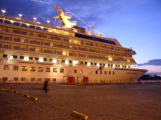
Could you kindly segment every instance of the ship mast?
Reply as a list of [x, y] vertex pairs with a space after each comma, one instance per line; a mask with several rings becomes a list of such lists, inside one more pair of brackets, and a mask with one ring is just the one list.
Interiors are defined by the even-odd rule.
[[59, 18], [63, 26], [63, 27], [67, 28], [71, 28], [78, 23], [76, 22], [78, 21], [70, 21], [69, 18], [70, 20], [72, 16], [70, 15], [66, 15], [67, 13], [71, 13], [69, 12], [63, 12], [61, 8], [58, 8], [56, 4], [54, 3], [55, 8], [58, 14], [58, 16], [52, 18], [55, 18], [53, 19]]

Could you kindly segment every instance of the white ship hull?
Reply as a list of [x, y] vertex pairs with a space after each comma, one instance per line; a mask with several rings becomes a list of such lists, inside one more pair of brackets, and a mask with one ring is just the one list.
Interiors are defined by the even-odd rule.
[[[44, 83], [45, 78], [49, 78], [51, 83], [67, 83], [67, 77], [65, 77], [63, 76], [71, 75], [75, 76], [75, 82], [73, 83], [83, 83], [82, 78], [82, 77], [77, 78], [76, 75], [82, 75], [87, 76], [88, 78], [88, 82], [86, 83], [119, 83], [130, 82], [134, 82], [142, 76], [147, 70], [142, 69], [126, 68], [112, 68], [104, 67], [104, 70], [102, 70], [102, 74], [101, 75], [99, 70], [95, 66], [95, 68], [91, 66], [87, 67], [79, 65], [77, 66], [73, 66], [53, 65], [46, 65], [34, 64], [16, 63], [12, 63], [8, 64], [7, 62], [0, 62], [0, 75], [1, 77], [0, 82], [3, 83], [11, 83], [12, 81], [15, 83]], [[19, 67], [18, 71], [13, 71], [13, 65], [15, 65]], [[5, 65], [9, 65], [9, 70], [4, 70], [3, 67]], [[22, 66], [27, 66], [27, 71], [22, 71]], [[38, 67], [43, 67], [43, 72], [38, 72]], [[35, 71], [30, 71], [30, 67], [33, 66], [35, 67]], [[50, 67], [50, 72], [46, 72], [46, 67]], [[57, 68], [57, 73], [55, 73], [53, 72], [53, 68]], [[64, 73], [60, 73], [60, 68], [62, 68], [64, 69]], [[17, 77], [18, 79], [16, 82], [13, 77]], [[24, 81], [20, 79], [23, 77], [26, 79]], [[80, 74], [80, 73], [80, 69], [84, 73]], [[35, 78], [34, 82], [33, 80], [32, 82], [31, 78]], [[74, 73], [74, 70], [77, 70], [77, 73]], [[41, 81], [38, 80], [38, 78], [41, 78]], [[2, 79], [5, 77], [7, 80]], [[53, 78], [55, 78], [55, 79], [53, 82]], [[95, 72], [98, 71], [97, 74]], [[105, 73], [106, 70], [106, 75]]]

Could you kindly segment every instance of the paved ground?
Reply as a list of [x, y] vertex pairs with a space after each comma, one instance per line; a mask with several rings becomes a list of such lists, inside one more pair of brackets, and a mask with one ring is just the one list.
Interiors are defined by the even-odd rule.
[[69, 86], [60, 86], [52, 85], [50, 91], [46, 94], [42, 89], [43, 85], [39, 84], [14, 84], [13, 88], [23, 94], [29, 94], [30, 96], [34, 96], [38, 98], [38, 101], [34, 101], [19, 94], [7, 92], [1, 90], [3, 88], [10, 88], [11, 84], [4, 84], [0, 83], [0, 120], [79, 120], [70, 114], [74, 110], [89, 116], [89, 120], [161, 120], [161, 86], [157, 83], [145, 83], [145, 87], [141, 84], [128, 84], [126, 89], [124, 84], [114, 84], [96, 85], [95, 89], [93, 89], [93, 85]]

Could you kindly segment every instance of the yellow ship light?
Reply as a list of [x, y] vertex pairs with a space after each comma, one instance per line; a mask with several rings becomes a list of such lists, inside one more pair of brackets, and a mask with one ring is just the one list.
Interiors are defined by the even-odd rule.
[[12, 19], [11, 21], [12, 25], [14, 22]]
[[43, 61], [42, 57], [40, 60], [39, 58], [39, 62], [43, 62]]
[[57, 63], [57, 60], [53, 60], [53, 63]]
[[65, 64], [69, 64], [69, 61], [65, 61]]
[[50, 21], [48, 19], [47, 22], [49, 26]]
[[42, 25], [41, 29], [45, 28], [43, 27]]
[[97, 66], [99, 66], [99, 63], [97, 63]]
[[64, 55], [67, 53], [63, 52], [63, 56]]
[[68, 41], [71, 42], [71, 40]]
[[79, 43], [76, 41], [74, 41], [74, 43]]
[[115, 68], [115, 65], [113, 65], [113, 68]]
[[73, 63], [74, 65], [78, 64], [78, 61], [74, 60], [73, 59]]
[[122, 65], [120, 65], [120, 68], [122, 68]]
[[28, 61], [29, 59], [29, 57], [25, 57], [24, 60]]
[[127, 62], [130, 62], [130, 60], [127, 60]]
[[75, 32], [77, 32], [77, 30], [72, 30]]
[[29, 24], [25, 24], [28, 26], [29, 26]]
[[105, 64], [105, 67], [107, 67], [107, 64]]
[[109, 57], [108, 60], [111, 61], [112, 61], [112, 57]]
[[88, 61], [87, 65], [90, 66], [90, 63]]
[[56, 31], [56, 29], [53, 30]]

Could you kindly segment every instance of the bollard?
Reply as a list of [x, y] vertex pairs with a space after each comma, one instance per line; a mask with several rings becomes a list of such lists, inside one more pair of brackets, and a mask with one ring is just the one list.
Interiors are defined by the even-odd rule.
[[37, 100], [39, 99], [35, 97], [31, 97], [31, 99], [36, 101]]
[[29, 95], [26, 94], [23, 96], [27, 97], [31, 97]]
[[74, 112], [73, 110], [72, 115], [81, 119], [86, 120], [88, 119], [88, 116], [75, 111]]

